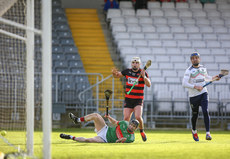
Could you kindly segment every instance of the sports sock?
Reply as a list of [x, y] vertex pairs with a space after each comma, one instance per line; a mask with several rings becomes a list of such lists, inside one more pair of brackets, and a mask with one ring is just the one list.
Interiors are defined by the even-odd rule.
[[193, 135], [194, 134], [197, 133], [197, 130], [192, 130]]
[[81, 118], [77, 118], [77, 122], [84, 122], [85, 121], [84, 117], [79, 117]]
[[145, 130], [142, 129], [140, 129], [140, 133], [141, 133]]
[[71, 140], [72, 139], [73, 139], [74, 136], [70, 135], [69, 134]]
[[210, 135], [210, 132], [206, 132], [206, 135]]

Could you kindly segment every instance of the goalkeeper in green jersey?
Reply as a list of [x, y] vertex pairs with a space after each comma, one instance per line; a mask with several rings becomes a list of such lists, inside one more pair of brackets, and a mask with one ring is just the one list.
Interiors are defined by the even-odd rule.
[[132, 120], [130, 123], [126, 121], [118, 121], [113, 118], [109, 115], [105, 115], [105, 117], [109, 119], [110, 123], [111, 123], [117, 127], [111, 127], [107, 126], [103, 118], [99, 114], [95, 113], [90, 114], [80, 118], [76, 117], [73, 113], [69, 113], [70, 120], [71, 118], [75, 124], [82, 122], [94, 120], [95, 130], [97, 134], [98, 135], [92, 138], [77, 137], [65, 134], [60, 134], [60, 137], [64, 139], [71, 139], [80, 142], [100, 143], [129, 143], [134, 142], [135, 139], [134, 132], [138, 127], [140, 123], [136, 120]]

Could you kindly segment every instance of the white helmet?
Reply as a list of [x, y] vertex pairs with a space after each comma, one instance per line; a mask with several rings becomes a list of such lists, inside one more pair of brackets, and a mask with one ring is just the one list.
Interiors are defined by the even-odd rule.
[[131, 61], [132, 62], [137, 62], [141, 63], [140, 57], [133, 57]]

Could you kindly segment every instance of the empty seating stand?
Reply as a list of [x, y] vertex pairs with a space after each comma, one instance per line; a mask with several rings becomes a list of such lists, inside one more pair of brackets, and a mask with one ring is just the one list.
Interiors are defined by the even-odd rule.
[[[64, 9], [61, 6], [61, 0], [53, 0], [53, 8], [52, 12], [53, 22], [52, 20], [53, 27], [52, 31], [53, 37], [52, 48], [53, 56], [53, 74], [56, 76], [53, 76], [53, 98], [54, 96], [53, 102], [64, 103], [74, 103], [79, 102], [78, 93], [88, 87], [89, 87], [89, 82], [87, 76], [81, 75], [76, 75], [80, 73], [84, 74], [85, 72], [81, 59], [79, 55], [77, 47], [75, 45], [67, 20]], [[83, 77], [85, 79], [80, 81]]]
[[[125, 20], [119, 23], [114, 22], [111, 26], [112, 30], [112, 35], [115, 40], [114, 42], [121, 57], [124, 61], [125, 66], [130, 66], [130, 58], [133, 56], [139, 56], [144, 59], [151, 58], [154, 64], [147, 71], [155, 88], [155, 82], [162, 82], [168, 87], [175, 83], [177, 83], [181, 88], [181, 82], [186, 68], [189, 67], [190, 63], [189, 55], [194, 51], [198, 51], [201, 55], [202, 63], [207, 66], [208, 71], [210, 69], [210, 75], [215, 75], [220, 68], [219, 66], [229, 68], [228, 66], [222, 66], [222, 64], [230, 64], [229, 50], [230, 44], [230, 11], [230, 5], [229, 1], [221, 1], [217, 0], [215, 4], [214, 1], [202, 0], [203, 4], [198, 1], [191, 1], [193, 0], [184, 3], [162, 2], [148, 2], [147, 9], [139, 10], [135, 12], [134, 8], [122, 9], [113, 10], [109, 10], [107, 18], [111, 18], [111, 21], [118, 17]], [[173, 109], [176, 111], [188, 111], [188, 104], [180, 104]], [[174, 90], [170, 90], [166, 93], [171, 100], [179, 100], [180, 95], [172, 97]], [[166, 90], [159, 89], [157, 94], [154, 87], [153, 89], [157, 98], [162, 99], [163, 97], [160, 92]], [[183, 99], [187, 97], [186, 90], [182, 88], [182, 94], [186, 94], [186, 96], [181, 96]], [[166, 104], [168, 109], [174, 108], [170, 105]], [[221, 98], [215, 96], [216, 102]], [[227, 79], [222, 82], [227, 83]]]

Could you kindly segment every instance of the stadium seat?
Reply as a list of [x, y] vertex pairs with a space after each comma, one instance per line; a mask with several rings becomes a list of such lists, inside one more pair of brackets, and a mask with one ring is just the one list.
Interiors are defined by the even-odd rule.
[[207, 47], [210, 48], [220, 48], [221, 46], [221, 45], [219, 41], [207, 41]]
[[183, 10], [188, 10], [189, 6], [189, 4], [187, 3], [176, 3], [176, 9], [178, 10], [182, 10], [185, 9]]
[[149, 17], [150, 15], [149, 10], [145, 9], [137, 9], [136, 14], [137, 17]]
[[126, 17], [125, 19], [125, 23], [128, 24], [138, 24], [139, 22], [137, 17]]
[[153, 17], [163, 17], [164, 16], [164, 12], [160, 9], [152, 9], [154, 10], [150, 10], [150, 16]]
[[190, 18], [186, 18], [182, 20], [182, 24], [186, 26], [187, 25], [195, 25], [196, 23], [195, 19]]
[[203, 39], [206, 40], [217, 40], [217, 35], [212, 33], [210, 34], [206, 33], [208, 34], [203, 34]]
[[188, 35], [184, 33], [176, 33], [178, 34], [174, 34], [174, 39], [177, 40], [187, 40], [188, 39]]
[[177, 42], [174, 40], [164, 40], [163, 42], [163, 46], [166, 47], [177, 47]]
[[170, 61], [173, 62], [177, 62], [175, 63], [179, 62], [182, 62], [183, 63], [185, 59], [184, 60], [184, 56], [180, 56], [176, 55], [175, 56], [171, 56]]
[[176, 17], [174, 18], [178, 17], [178, 12], [176, 10], [172, 9], [167, 9], [169, 10], [164, 10], [164, 16], [168, 18], [169, 17]]
[[113, 25], [112, 28], [112, 34], [114, 35], [118, 32], [126, 32], [126, 26], [121, 24], [115, 24], [117, 25]]
[[147, 7], [149, 10], [153, 9], [157, 9], [161, 8], [161, 6], [160, 2], [156, 2], [158, 1], [154, 2], [148, 1], [147, 3]]
[[206, 26], [210, 25], [210, 20], [206, 18], [200, 17], [202, 18], [198, 17], [200, 18], [195, 18], [196, 24], [198, 26]]
[[153, 20], [153, 24], [156, 25], [167, 25], [167, 20], [165, 18], [161, 17], [154, 17]]
[[136, 47], [147, 47], [148, 45], [148, 41], [144, 40], [133, 40], [133, 46]]
[[190, 9], [194, 11], [195, 10], [202, 10], [203, 8], [201, 3], [191, 3], [190, 5]]
[[156, 29], [158, 33], [169, 33], [170, 32], [170, 28], [168, 26], [164, 25], [159, 25], [155, 27], [157, 28]]
[[175, 6], [173, 2], [165, 2], [163, 3], [162, 4], [162, 9], [166, 9], [164, 10], [171, 9], [175, 9]]
[[176, 70], [183, 69], [184, 72], [182, 73], [184, 76], [185, 69], [189, 67], [188, 66], [186, 62], [185, 64], [183, 60], [183, 62], [181, 61], [182, 62], [177, 61], [179, 62], [174, 61], [177, 63], [174, 63], [174, 67]]
[[197, 41], [192, 41], [192, 47], [195, 48], [206, 48], [206, 44], [205, 41], [201, 41], [195, 40]]
[[[190, 40], [202, 40], [202, 38], [203, 38], [201, 33], [197, 33], [193, 34], [188, 34], [188, 39]], [[193, 42], [194, 41], [192, 41], [192, 42]]]
[[185, 31], [184, 27], [180, 25], [171, 25], [171, 32], [174, 33], [184, 33]]
[[206, 10], [208, 19], [216, 18], [220, 18], [221, 15], [220, 12], [219, 12], [216, 10]]
[[118, 43], [118, 48], [121, 49], [123, 47], [128, 47], [126, 46], [131, 47], [133, 45], [131, 40], [119, 40]]
[[164, 80], [168, 83], [181, 83], [181, 78], [175, 77], [166, 77], [166, 80]]
[[181, 19], [172, 17], [168, 18], [168, 25], [181, 25], [182, 21], [181, 23]]
[[141, 47], [137, 47], [136, 50], [137, 54], [142, 55], [151, 55], [152, 53], [152, 52], [151, 48]]
[[230, 40], [230, 34], [218, 34], [218, 39], [221, 40]]
[[140, 41], [140, 39], [144, 40], [145, 38], [143, 33], [130, 33], [130, 39], [134, 40], [135, 39], [139, 39]]
[[111, 18], [116, 17], [120, 17], [121, 15], [121, 10], [119, 9], [108, 9], [107, 16], [106, 18], [108, 22]]
[[152, 25], [153, 23], [151, 18], [149, 17], [142, 17], [140, 18], [139, 19], [139, 24], [143, 25], [141, 24], [147, 24]]
[[132, 16], [130, 17], [135, 17], [135, 10], [133, 9], [121, 9], [122, 11], [122, 16], [127, 17]]
[[156, 55], [160, 54], [158, 55], [162, 55], [166, 54], [166, 49], [161, 47], [152, 47], [152, 54]]
[[73, 60], [75, 61], [68, 61], [68, 64], [70, 68], [83, 68], [83, 65], [81, 61], [77, 61]]
[[197, 17], [202, 18], [206, 18], [207, 16], [206, 12], [201, 10], [195, 10], [197, 11], [193, 11], [192, 14], [194, 18], [199, 18]]
[[151, 47], [161, 47], [162, 46], [162, 42], [159, 40], [149, 40], [148, 42], [148, 46]]
[[[159, 39], [159, 35], [156, 33], [147, 33], [149, 32], [145, 33], [145, 39], [148, 40], [155, 39]], [[144, 32], [148, 31], [144, 29], [144, 27], [142, 27], [142, 31]], [[154, 27], [154, 29], [155, 29], [155, 28]]]
[[164, 70], [172, 70], [173, 68], [173, 64], [171, 63], [166, 63], [168, 62], [164, 63], [166, 62], [163, 62], [159, 63], [159, 69]]
[[192, 16], [193, 16], [191, 11], [187, 10], [184, 10], [179, 12], [179, 17], [182, 18], [192, 18]]
[[130, 38], [130, 37], [129, 33], [123, 32], [119, 32], [115, 34], [114, 38], [116, 43], [120, 40], [123, 40], [121, 39], [126, 40]]
[[[226, 55], [226, 53], [224, 48], [212, 48], [210, 51], [211, 54], [214, 55]], [[221, 63], [220, 64], [221, 66]], [[230, 68], [230, 67], [229, 66], [229, 68]]]
[[168, 33], [163, 34], [165, 33], [163, 33], [159, 35], [159, 38], [162, 40], [172, 40], [174, 38], [173, 35], [174, 34]]
[[133, 7], [133, 5], [131, 1], [120, 1], [119, 6], [119, 8], [124, 9], [132, 9]]
[[190, 41], [189, 40], [185, 40], [181, 41], [180, 40], [177, 42], [177, 46], [181, 48], [189, 47], [190, 48], [192, 46]]
[[122, 17], [115, 17], [111, 19], [110, 25], [119, 24], [124, 24], [125, 22], [124, 18]]
[[218, 26], [213, 26], [214, 32], [217, 34], [225, 34], [229, 33], [229, 30], [228, 32], [229, 28], [222, 26], [220, 26], [216, 25]]
[[53, 53], [52, 55], [52, 59], [56, 61], [57, 60], [65, 60], [65, 55], [62, 53]]
[[127, 32], [141, 32], [142, 30], [142, 28], [140, 26], [136, 25], [129, 25], [131, 26], [127, 26]]
[[177, 77], [177, 72], [174, 70], [163, 70], [163, 76], [166, 77]]
[[[142, 32], [145, 33], [149, 33], [147, 34], [151, 33], [155, 33], [156, 32], [156, 28], [153, 26], [142, 26]], [[154, 34], [149, 34], [152, 35]], [[156, 36], [151, 36], [154, 37]]]

